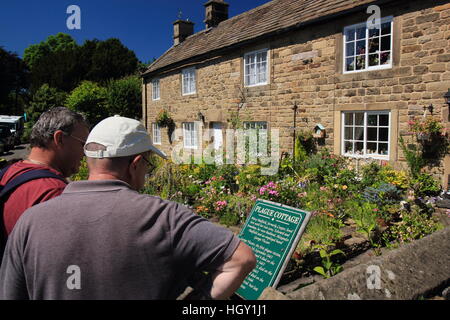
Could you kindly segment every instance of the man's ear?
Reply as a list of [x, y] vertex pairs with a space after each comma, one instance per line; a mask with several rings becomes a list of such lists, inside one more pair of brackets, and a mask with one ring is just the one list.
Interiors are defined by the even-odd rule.
[[142, 155], [137, 155], [137, 157], [136, 155], [130, 163], [129, 165], [130, 175], [133, 172], [135, 172], [137, 168], [138, 164], [142, 157]]
[[57, 130], [53, 135], [53, 140], [54, 144], [58, 147], [62, 147], [63, 143], [63, 137], [64, 135], [63, 131], [59, 130]]

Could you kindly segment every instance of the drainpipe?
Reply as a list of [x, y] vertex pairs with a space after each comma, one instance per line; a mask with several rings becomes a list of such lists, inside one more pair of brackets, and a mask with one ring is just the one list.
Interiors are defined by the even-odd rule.
[[296, 160], [295, 156], [295, 152], [296, 134], [296, 119], [297, 111], [298, 107], [296, 102], [292, 108], [294, 111], [294, 119], [293, 142], [293, 153], [292, 151], [293, 157], [293, 164], [295, 165]]
[[145, 77], [143, 77], [144, 91], [144, 119], [145, 127], [148, 131], [148, 122], [147, 105], [147, 82]]

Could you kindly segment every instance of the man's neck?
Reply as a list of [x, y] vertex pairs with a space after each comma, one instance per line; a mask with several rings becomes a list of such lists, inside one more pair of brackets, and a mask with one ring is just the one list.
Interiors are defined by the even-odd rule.
[[58, 171], [62, 173], [62, 172], [59, 165], [57, 164], [56, 157], [55, 153], [51, 150], [42, 149], [42, 148], [33, 147], [30, 152], [29, 156], [23, 161], [26, 163], [40, 164], [41, 165], [47, 166]]

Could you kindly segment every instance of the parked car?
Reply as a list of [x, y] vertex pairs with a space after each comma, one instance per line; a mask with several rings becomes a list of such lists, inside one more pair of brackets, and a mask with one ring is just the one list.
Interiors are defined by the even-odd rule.
[[22, 116], [18, 116], [0, 115], [0, 126], [8, 126], [13, 135], [14, 139], [14, 144], [18, 146], [21, 142], [21, 137], [23, 133], [24, 129], [24, 117]]
[[0, 139], [2, 142], [4, 146], [4, 148], [3, 152], [6, 152], [14, 148], [15, 142], [15, 138], [9, 127], [10, 126], [6, 126], [0, 125]]

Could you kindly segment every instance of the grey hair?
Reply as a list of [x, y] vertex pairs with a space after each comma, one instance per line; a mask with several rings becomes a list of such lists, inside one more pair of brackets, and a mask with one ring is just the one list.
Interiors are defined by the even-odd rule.
[[56, 107], [42, 113], [35, 125], [33, 126], [30, 138], [30, 147], [38, 147], [46, 149], [49, 147], [49, 143], [53, 137], [54, 133], [59, 130], [63, 131], [67, 134], [71, 134], [76, 124], [81, 123], [89, 127], [89, 125], [84, 115], [73, 111], [64, 107]]

